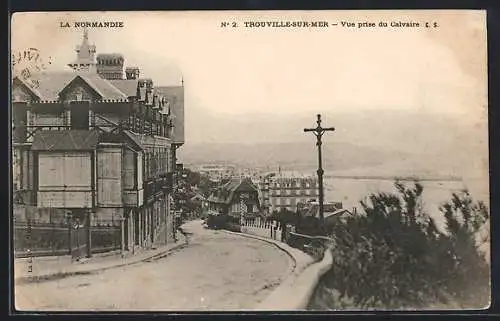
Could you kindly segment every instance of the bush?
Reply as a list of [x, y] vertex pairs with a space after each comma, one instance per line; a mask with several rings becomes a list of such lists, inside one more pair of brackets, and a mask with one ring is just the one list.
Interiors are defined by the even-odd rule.
[[320, 220], [318, 218], [309, 216], [307, 217], [301, 217], [298, 222], [296, 226], [296, 231], [301, 234], [315, 236], [324, 236], [325, 232], [322, 225]]
[[212, 229], [217, 229], [224, 228], [225, 224], [224, 215], [208, 215], [207, 220], [207, 226]]
[[283, 208], [279, 211], [274, 211], [267, 219], [267, 221], [275, 221], [279, 222], [281, 226], [286, 226], [288, 223], [296, 227], [296, 232], [302, 234], [316, 236], [324, 235], [324, 230], [318, 218], [310, 216], [303, 217], [300, 213], [294, 212]]
[[230, 231], [237, 232], [241, 232], [240, 218], [228, 215], [223, 215], [224, 219], [224, 228]]
[[478, 250], [475, 240], [475, 234], [488, 218], [488, 210], [483, 203], [474, 203], [468, 192], [453, 195], [451, 200], [441, 207], [446, 221], [446, 231], [439, 230], [434, 221], [421, 207], [422, 186], [417, 181], [411, 189], [396, 181], [397, 195], [382, 193], [369, 196], [369, 202], [362, 202], [363, 214], [348, 219], [335, 225], [331, 236], [337, 241], [333, 253], [334, 263], [331, 270], [324, 276], [315, 298], [316, 303], [329, 308], [340, 308], [339, 302], [350, 302], [351, 307], [395, 309], [402, 308], [423, 308], [437, 302], [450, 305], [455, 304], [462, 307], [475, 308], [486, 307], [489, 301], [489, 267], [483, 256]]
[[295, 212], [283, 208], [279, 211], [275, 211], [266, 219], [269, 221], [276, 221], [283, 225], [283, 226], [287, 224], [297, 225], [298, 221], [298, 214]]

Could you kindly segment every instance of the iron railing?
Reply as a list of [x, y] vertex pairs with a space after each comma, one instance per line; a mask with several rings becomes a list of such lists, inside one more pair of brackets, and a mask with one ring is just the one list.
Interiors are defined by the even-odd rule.
[[288, 231], [286, 234], [286, 243], [290, 246], [298, 249], [310, 255], [317, 261], [322, 261], [324, 254], [327, 249], [331, 248], [334, 243], [333, 239], [323, 236], [312, 236], [296, 233], [297, 232]]
[[114, 224], [101, 224], [97, 226], [91, 226], [91, 245], [92, 253], [99, 253], [111, 251], [120, 250], [121, 248], [121, 226]]

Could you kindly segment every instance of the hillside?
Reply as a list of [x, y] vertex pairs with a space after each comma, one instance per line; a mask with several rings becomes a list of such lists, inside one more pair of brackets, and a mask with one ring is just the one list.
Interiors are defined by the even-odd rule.
[[[418, 175], [433, 176], [461, 176], [484, 177], [488, 165], [486, 123], [477, 118], [466, 118], [445, 114], [411, 113], [392, 110], [381, 110], [376, 112], [352, 113], [323, 112], [326, 126], [335, 126], [336, 132], [325, 134], [323, 148], [323, 163], [325, 170], [340, 175], [369, 175], [402, 176]], [[186, 143], [179, 151], [179, 160], [187, 164], [213, 163], [231, 163], [242, 166], [275, 169], [315, 171], [317, 166], [317, 156], [314, 135], [302, 133], [304, 127], [314, 126], [314, 115], [297, 114], [277, 115], [272, 113], [236, 115], [222, 114], [216, 115], [202, 109], [186, 110]]]
[[[414, 153], [395, 151], [390, 149], [380, 150], [371, 147], [359, 146], [347, 143], [336, 143], [323, 146], [323, 166], [326, 171], [333, 175], [400, 176], [408, 176], [412, 175], [432, 177], [473, 175], [474, 169], [461, 162], [458, 157], [445, 158], [440, 155], [422, 155], [418, 151]], [[317, 156], [316, 147], [313, 142], [308, 143], [261, 143], [247, 144], [225, 143], [210, 143], [186, 144], [179, 153], [179, 159], [186, 164], [197, 165], [207, 163], [226, 163], [246, 167], [276, 170], [279, 166], [282, 170], [315, 171], [317, 167]]]
[[[185, 163], [197, 164], [214, 162], [215, 163], [228, 163], [250, 167], [268, 167], [275, 169], [279, 166], [284, 169], [309, 170], [317, 167], [317, 155], [315, 143], [312, 141], [308, 143], [240, 143], [208, 143], [186, 144], [179, 154]], [[323, 161], [324, 167], [339, 170], [350, 169], [354, 167], [364, 167], [380, 165], [390, 157], [394, 157], [394, 153], [386, 151], [380, 151], [367, 147], [362, 147], [346, 143], [327, 144], [323, 148]]]

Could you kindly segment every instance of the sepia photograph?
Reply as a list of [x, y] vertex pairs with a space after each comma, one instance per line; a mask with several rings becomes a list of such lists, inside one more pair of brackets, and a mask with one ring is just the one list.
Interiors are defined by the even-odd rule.
[[486, 10], [341, 10], [337, 11], [224, 11], [34, 12], [14, 13], [10, 22], [11, 115], [11, 252], [13, 307], [17, 312], [331, 311], [375, 311], [482, 310], [490, 307], [491, 295], [488, 123], [488, 79]]

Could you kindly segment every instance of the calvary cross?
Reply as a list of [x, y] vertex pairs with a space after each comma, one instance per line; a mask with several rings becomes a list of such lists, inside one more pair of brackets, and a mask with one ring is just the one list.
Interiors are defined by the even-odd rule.
[[334, 131], [335, 129], [334, 127], [330, 127], [326, 128], [321, 127], [321, 115], [317, 113], [317, 124], [316, 128], [305, 128], [303, 132], [313, 132], [317, 139], [316, 145], [318, 148], [318, 170], [317, 170], [319, 190], [319, 217], [321, 224], [322, 228], [324, 228], [324, 212], [323, 177], [324, 172], [322, 166], [322, 150], [321, 152], [322, 138], [323, 134], [328, 131]]

